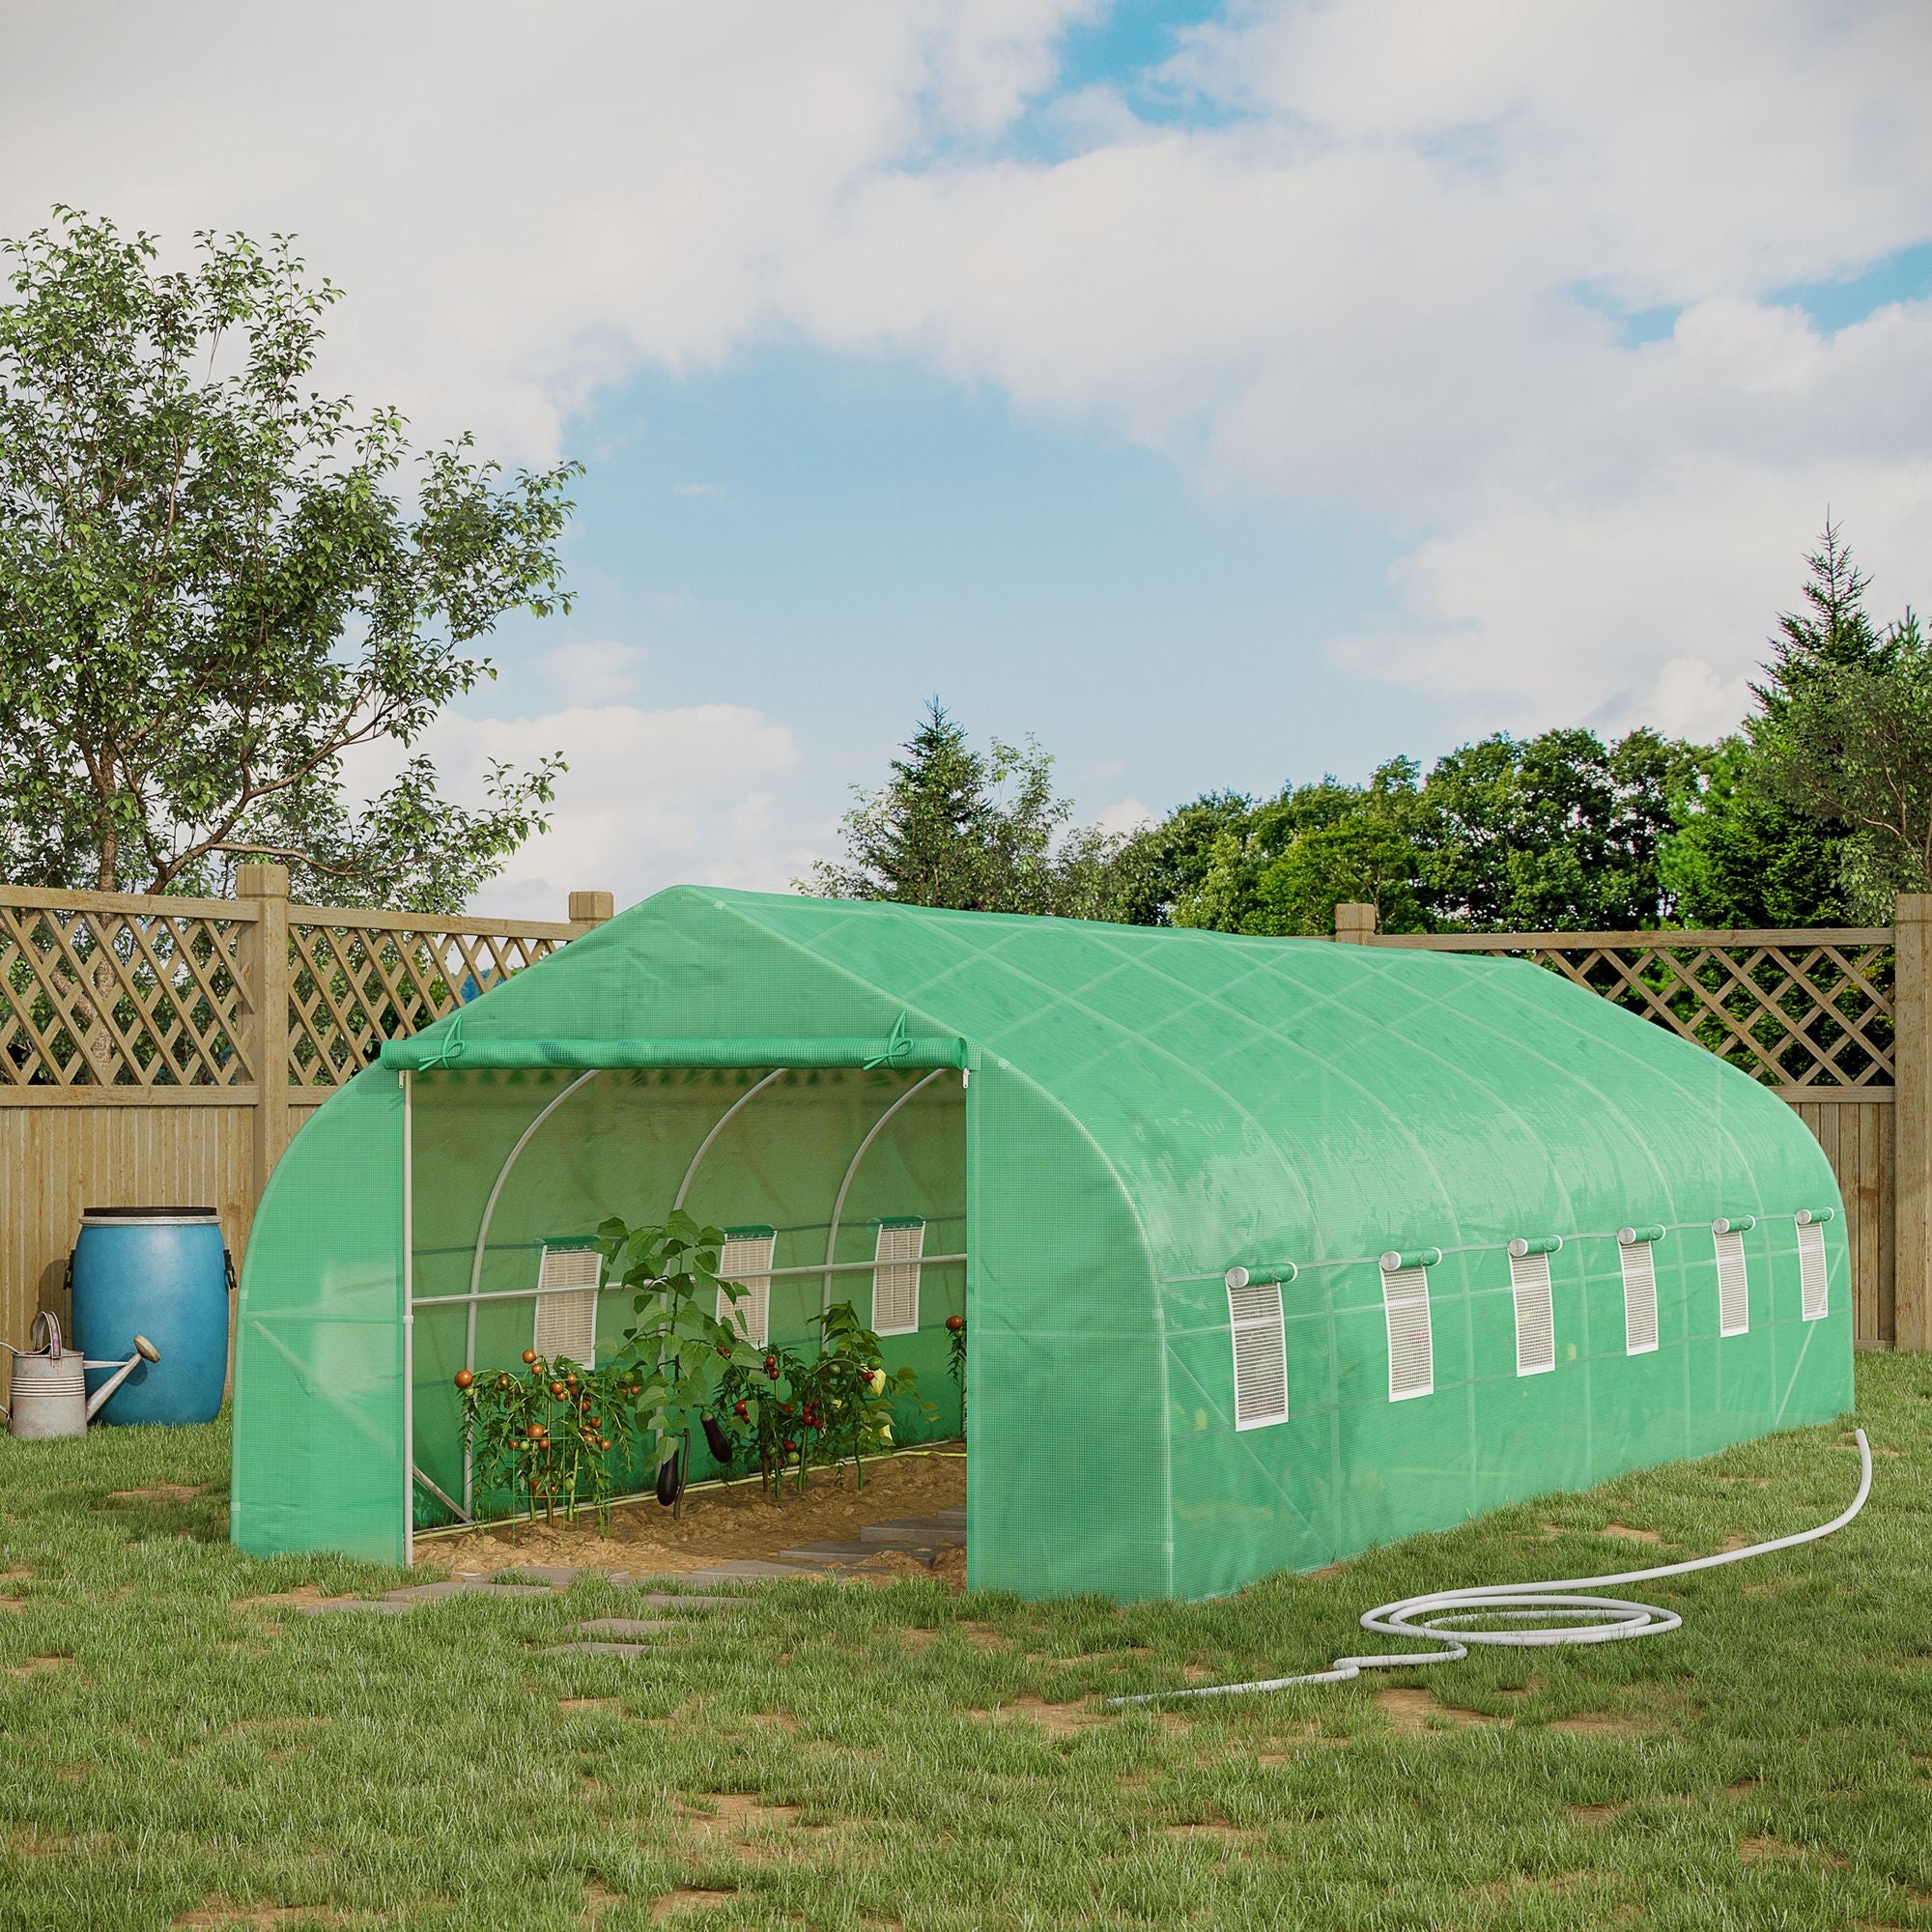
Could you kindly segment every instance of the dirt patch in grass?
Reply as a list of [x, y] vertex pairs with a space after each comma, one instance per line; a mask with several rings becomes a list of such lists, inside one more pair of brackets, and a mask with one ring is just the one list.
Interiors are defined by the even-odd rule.
[[1738, 1850], [1740, 1861], [1747, 1863], [1773, 1861], [1815, 1861], [1836, 1868], [1846, 1867], [1849, 1861], [1841, 1856], [1820, 1847], [1794, 1844], [1768, 1834], [1757, 1834], [1741, 1841]]
[[249, 1928], [249, 1932], [272, 1932], [272, 1928], [300, 1924], [323, 1927], [344, 1926], [352, 1922], [350, 1916], [333, 1907], [305, 1906], [242, 1906], [219, 1894], [212, 1894], [196, 1909], [177, 1917], [171, 1923], [182, 1932], [214, 1932], [214, 1928]]
[[1587, 1827], [1597, 1827], [1610, 1822], [1626, 1808], [1625, 1802], [1567, 1804], [1564, 1811], [1573, 1823]]
[[785, 1804], [768, 1804], [750, 1792], [704, 1793], [695, 1804], [679, 1806], [681, 1816], [700, 1830], [700, 1836], [722, 1832], [736, 1833], [758, 1827], [794, 1824], [800, 1815], [800, 1806]]
[[1499, 1724], [1502, 1720], [1482, 1713], [1442, 1703], [1428, 1690], [1394, 1688], [1380, 1690], [1374, 1700], [1395, 1729], [1409, 1734], [1425, 1734], [1443, 1728], [1486, 1727]]
[[110, 1502], [126, 1504], [141, 1504], [160, 1502], [180, 1503], [194, 1499], [206, 1493], [205, 1487], [174, 1484], [159, 1484], [149, 1487], [110, 1492], [107, 1498]]
[[1176, 1841], [1205, 1840], [1229, 1847], [1239, 1847], [1247, 1842], [1251, 1834], [1224, 1820], [1215, 1820], [1171, 1825], [1163, 1828], [1164, 1835]]
[[736, 1897], [736, 1891], [705, 1888], [680, 1887], [652, 1900], [651, 1914], [654, 1922], [668, 1919], [680, 1913], [727, 1904]]
[[624, 1895], [610, 1889], [594, 1878], [586, 1882], [583, 1903], [580, 1915], [580, 1925], [586, 1928], [586, 1932], [596, 1932], [607, 1913], [624, 1902]]
[[237, 1609], [255, 1608], [295, 1608], [339, 1599], [343, 1593], [312, 1584], [304, 1584], [280, 1593], [235, 1599], [230, 1606]]
[[571, 1697], [558, 1699], [558, 1711], [572, 1713], [602, 1710], [617, 1712], [622, 1710], [622, 1699], [615, 1697]]
[[25, 1680], [46, 1671], [58, 1669], [71, 1665], [74, 1661], [70, 1655], [43, 1655], [31, 1658], [18, 1664], [10, 1667], [9, 1674], [16, 1679]]
[[1551, 1731], [1575, 1735], [1590, 1735], [1632, 1738], [1650, 1736], [1664, 1728], [1660, 1721], [1605, 1713], [1587, 1713], [1549, 1721], [1546, 1728]]
[[[536, 1523], [501, 1526], [419, 1542], [419, 1562], [488, 1572], [532, 1563], [668, 1575], [734, 1560], [774, 1560], [781, 1549], [820, 1541], [852, 1541], [867, 1523], [965, 1506], [965, 1459], [907, 1454], [867, 1464], [863, 1492], [848, 1469], [811, 1471], [803, 1495], [788, 1488], [781, 1502], [767, 1497], [753, 1475], [725, 1486], [691, 1491], [684, 1499], [680, 1520], [650, 1498], [617, 1508], [601, 1529], [594, 1514], [582, 1516], [575, 1525]], [[900, 1552], [882, 1551], [858, 1580], [893, 1580], [898, 1574], [951, 1576], [945, 1556], [957, 1554], [963, 1582], [963, 1552], [944, 1552], [934, 1573]]]
[[1660, 1533], [1616, 1522], [1603, 1526], [1599, 1533], [1605, 1537], [1653, 1546], [1660, 1545], [1664, 1541]]
[[1034, 1696], [1024, 1696], [988, 1711], [971, 1711], [964, 1714], [980, 1720], [1002, 1720], [1017, 1718], [1033, 1720], [1049, 1737], [1071, 1736], [1104, 1720], [1104, 1715], [1080, 1703], [1053, 1704]]
[[0, 1595], [0, 1613], [23, 1614], [27, 1607], [25, 1601], [14, 1597]]

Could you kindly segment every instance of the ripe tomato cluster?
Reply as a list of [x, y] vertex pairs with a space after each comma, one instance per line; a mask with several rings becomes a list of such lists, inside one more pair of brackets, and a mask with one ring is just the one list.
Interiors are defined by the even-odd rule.
[[560, 1507], [568, 1520], [580, 1507], [607, 1505], [613, 1489], [613, 1448], [631, 1448], [639, 1432], [638, 1403], [645, 1391], [634, 1369], [622, 1365], [601, 1371], [582, 1370], [563, 1356], [547, 1361], [528, 1349], [523, 1354], [524, 1373], [457, 1371], [454, 1380], [463, 1403], [463, 1429], [484, 1486], [508, 1490], [516, 1502], [553, 1517]]

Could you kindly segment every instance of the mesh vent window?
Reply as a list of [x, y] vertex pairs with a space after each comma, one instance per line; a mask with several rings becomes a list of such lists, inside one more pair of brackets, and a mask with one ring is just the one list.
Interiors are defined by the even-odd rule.
[[1796, 1229], [1801, 1279], [1802, 1319], [1808, 1321], [1823, 1319], [1829, 1314], [1828, 1271], [1823, 1226], [1816, 1223], [1799, 1222]]
[[1433, 1340], [1426, 1268], [1383, 1269], [1382, 1275], [1389, 1359], [1389, 1398], [1391, 1402], [1425, 1396], [1433, 1393]]
[[1748, 1303], [1747, 1271], [1742, 1232], [1731, 1231], [1714, 1235], [1719, 1303], [1719, 1333], [1725, 1337], [1743, 1334], [1748, 1331]]
[[878, 1230], [873, 1279], [872, 1330], [881, 1335], [915, 1333], [919, 1325], [919, 1290], [924, 1221], [883, 1222]]
[[769, 1338], [770, 1271], [775, 1246], [775, 1232], [767, 1230], [728, 1236], [721, 1254], [719, 1273], [742, 1292], [735, 1300], [721, 1284], [716, 1319], [733, 1328], [753, 1347], [766, 1348]]
[[1552, 1371], [1555, 1366], [1552, 1293], [1548, 1253], [1509, 1256], [1515, 1305], [1518, 1376], [1524, 1376]]
[[1283, 1422], [1288, 1414], [1283, 1301], [1280, 1284], [1252, 1284], [1239, 1289], [1230, 1288], [1228, 1293], [1233, 1350], [1236, 1426], [1238, 1431]]
[[582, 1366], [594, 1366], [597, 1298], [603, 1257], [597, 1249], [581, 1247], [545, 1247], [540, 1258], [533, 1346], [538, 1354], [548, 1359], [562, 1356]]
[[1646, 1241], [1620, 1245], [1625, 1308], [1627, 1355], [1655, 1351], [1659, 1345], [1658, 1304], [1652, 1244]]

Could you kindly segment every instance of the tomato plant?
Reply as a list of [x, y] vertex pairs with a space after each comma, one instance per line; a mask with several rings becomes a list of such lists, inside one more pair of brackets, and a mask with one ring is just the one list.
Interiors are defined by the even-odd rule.
[[484, 1484], [506, 1490], [533, 1515], [541, 1511], [553, 1520], [559, 1507], [569, 1520], [581, 1507], [607, 1508], [611, 1491], [611, 1447], [635, 1435], [640, 1388], [634, 1371], [621, 1364], [599, 1370], [582, 1369], [561, 1355], [547, 1362], [531, 1350], [522, 1371], [459, 1371], [455, 1379], [461, 1394], [464, 1436]]
[[966, 1433], [966, 1410], [967, 1403], [966, 1380], [967, 1349], [966, 1319], [963, 1315], [955, 1314], [948, 1317], [946, 1323], [949, 1354], [948, 1373], [960, 1392], [960, 1432], [963, 1439]]

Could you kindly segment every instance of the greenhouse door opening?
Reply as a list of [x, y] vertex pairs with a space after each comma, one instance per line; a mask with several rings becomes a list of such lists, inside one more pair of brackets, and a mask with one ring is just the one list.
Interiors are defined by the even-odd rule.
[[[637, 1293], [609, 1279], [595, 1237], [605, 1220], [656, 1225], [678, 1208], [724, 1235], [720, 1272], [744, 1292], [716, 1311], [759, 1346], [808, 1358], [818, 1352], [821, 1316], [843, 1303], [879, 1335], [886, 1366], [915, 1370], [918, 1385], [892, 1417], [898, 1444], [958, 1435], [961, 1394], [950, 1373], [948, 1319], [966, 1315], [966, 1091], [957, 1069], [735, 1067], [433, 1071], [408, 1075], [405, 1235], [412, 1320], [408, 1331], [412, 1529], [509, 1518], [518, 1505], [466, 1455], [456, 1377], [521, 1373], [526, 1350], [601, 1367], [623, 1360]], [[649, 1489], [659, 1445], [649, 1438], [613, 1445], [613, 1492], [620, 1497]], [[694, 1434], [689, 1480], [757, 1473], [754, 1459], [724, 1466]]]

